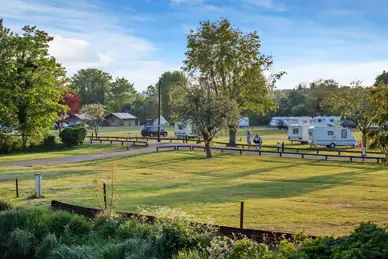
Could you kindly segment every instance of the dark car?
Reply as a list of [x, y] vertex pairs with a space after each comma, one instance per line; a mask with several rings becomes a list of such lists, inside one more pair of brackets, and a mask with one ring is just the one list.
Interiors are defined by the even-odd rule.
[[[141, 134], [144, 137], [150, 136], [148, 137], [158, 136], [158, 127], [156, 126], [146, 126], [142, 129]], [[168, 134], [166, 130], [162, 128], [160, 130], [160, 135], [166, 137]]]
[[341, 126], [345, 128], [355, 128], [357, 127], [356, 123], [350, 120], [345, 120], [341, 122]]

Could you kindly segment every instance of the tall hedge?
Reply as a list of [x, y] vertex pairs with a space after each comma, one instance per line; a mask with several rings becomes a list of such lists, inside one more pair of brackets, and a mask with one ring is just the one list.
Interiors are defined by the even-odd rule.
[[69, 127], [61, 131], [60, 136], [61, 139], [64, 144], [68, 146], [78, 146], [83, 144], [86, 136], [87, 135], [87, 131], [85, 127], [81, 126], [76, 126], [78, 127]]

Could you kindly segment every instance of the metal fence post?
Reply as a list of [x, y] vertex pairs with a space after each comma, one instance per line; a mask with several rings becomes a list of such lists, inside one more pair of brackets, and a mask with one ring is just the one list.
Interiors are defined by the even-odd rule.
[[244, 202], [241, 202], [240, 205], [240, 228], [243, 228], [244, 218]]

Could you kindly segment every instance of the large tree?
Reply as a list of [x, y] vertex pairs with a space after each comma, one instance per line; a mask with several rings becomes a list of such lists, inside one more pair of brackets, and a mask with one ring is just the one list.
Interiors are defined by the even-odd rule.
[[227, 127], [228, 123], [237, 123], [240, 116], [238, 107], [235, 101], [229, 99], [217, 94], [206, 85], [186, 85], [175, 88], [172, 92], [172, 105], [175, 111], [175, 116], [184, 121], [189, 121], [192, 125], [193, 129], [195, 129], [203, 139], [205, 144], [206, 157], [211, 159], [211, 142], [216, 135], [223, 129]]
[[373, 140], [372, 147], [379, 149], [385, 155], [384, 164], [387, 164], [388, 160], [388, 84], [380, 82], [375, 88], [371, 89], [371, 95], [375, 105], [375, 115], [373, 119], [373, 123], [379, 128], [373, 131]]
[[[199, 28], [190, 32], [187, 38], [187, 50], [183, 68], [188, 74], [201, 84], [211, 88], [214, 94], [222, 96], [236, 102], [241, 112], [246, 109], [259, 113], [263, 113], [275, 107], [269, 96], [269, 92], [274, 86], [276, 80], [280, 78], [283, 73], [275, 74], [268, 77], [264, 75], [264, 71], [269, 71], [273, 62], [271, 56], [264, 55], [260, 51], [261, 45], [259, 37], [256, 32], [248, 33], [244, 33], [237, 28], [233, 27], [227, 19], [215, 22], [201, 22]], [[236, 141], [236, 135], [237, 123], [229, 123], [230, 144], [234, 145]]]
[[105, 114], [105, 109], [103, 105], [101, 104], [88, 104], [81, 107], [81, 113], [86, 115], [87, 116], [89, 121], [89, 125], [94, 132], [96, 137], [98, 136], [99, 127], [103, 122], [103, 121]]
[[163, 117], [170, 121], [171, 117], [170, 118], [172, 111], [170, 105], [170, 92], [173, 88], [173, 87], [184, 83], [185, 79], [184, 73], [181, 71], [174, 71], [170, 72], [164, 72], [160, 78], [161, 88], [160, 86], [161, 94], [161, 112]]
[[0, 113], [0, 120], [5, 121], [19, 128], [21, 133], [23, 146], [26, 147], [29, 138], [34, 137], [40, 137], [50, 130], [58, 118], [58, 112], [65, 108], [59, 103], [66, 87], [65, 72], [64, 68], [56, 62], [55, 58], [48, 54], [49, 43], [54, 39], [46, 33], [31, 26], [24, 26], [22, 35], [17, 34], [13, 34], [7, 29], [3, 27], [2, 19], [0, 21], [0, 41], [1, 45], [0, 56], [0, 99], [2, 106]]
[[80, 97], [81, 101], [81, 105], [96, 103], [104, 104], [106, 96], [110, 90], [110, 82], [112, 78], [110, 74], [100, 70], [92, 68], [82, 69], [77, 72], [72, 78], [73, 82], [73, 89], [77, 92]]
[[374, 86], [379, 86], [380, 83], [382, 83], [386, 85], [388, 85], [388, 72], [384, 70], [381, 74], [376, 77], [375, 81]]
[[372, 130], [372, 126], [373, 122], [376, 112], [376, 108], [374, 104], [374, 101], [371, 96], [371, 87], [363, 87], [359, 81], [356, 81], [351, 83], [349, 87], [342, 87], [328, 93], [328, 99], [324, 102], [335, 108], [338, 108], [342, 110], [342, 114], [345, 119], [351, 120], [355, 122], [357, 127], [362, 133], [362, 143], [364, 147], [366, 147], [368, 138]]
[[126, 106], [124, 105], [129, 105], [133, 103], [136, 97], [137, 92], [136, 91], [134, 87], [134, 84], [129, 82], [127, 79], [123, 78], [116, 78], [110, 85], [110, 90], [107, 94], [107, 100], [106, 104], [108, 112], [120, 112]]

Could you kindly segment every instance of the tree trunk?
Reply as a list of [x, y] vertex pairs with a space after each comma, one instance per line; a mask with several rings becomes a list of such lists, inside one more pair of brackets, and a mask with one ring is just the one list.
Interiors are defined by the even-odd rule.
[[362, 131], [362, 144], [364, 148], [366, 148], [367, 142], [367, 133], [364, 131]]
[[28, 138], [26, 133], [22, 131], [22, 145], [23, 149], [26, 149], [27, 145], [27, 142]]
[[206, 154], [206, 158], [212, 158], [212, 156], [210, 146], [210, 140], [206, 139], [205, 142], [205, 148]]
[[235, 147], [236, 145], [236, 137], [237, 129], [235, 125], [229, 125], [229, 142], [228, 146]]

